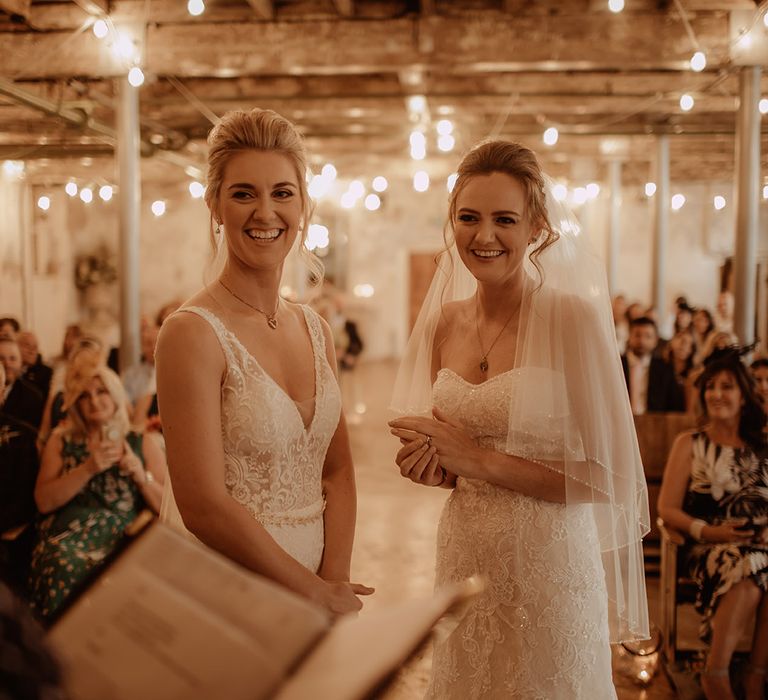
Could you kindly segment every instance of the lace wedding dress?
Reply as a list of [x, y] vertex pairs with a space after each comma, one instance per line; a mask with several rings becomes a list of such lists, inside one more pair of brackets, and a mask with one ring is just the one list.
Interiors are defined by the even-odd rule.
[[[478, 480], [460, 478], [442, 513], [438, 532], [436, 582], [437, 587], [478, 574], [485, 578], [486, 590], [473, 601], [454, 629], [439, 636], [435, 646], [432, 677], [427, 696], [435, 700], [489, 698], [523, 698], [527, 700], [604, 700], [616, 698], [611, 676], [607, 595], [596, 527], [590, 503], [570, 506], [539, 500]], [[471, 384], [449, 369], [441, 369], [433, 388], [434, 405], [461, 422], [480, 445], [504, 452], [507, 444], [508, 408], [511, 393], [521, 386], [529, 369], [521, 368], [498, 375], [479, 385]], [[557, 439], [547, 435], [547, 424], [542, 421], [536, 434], [521, 434], [518, 453], [544, 459], [558, 452]], [[567, 533], [579, 533], [579, 537], [567, 538]]]
[[[221, 345], [226, 361], [226, 372], [221, 389], [221, 425], [225, 467], [225, 484], [229, 494], [263, 525], [280, 546], [306, 567], [316, 573], [321, 563], [324, 545], [324, 503], [321, 481], [326, 452], [340, 419], [341, 397], [336, 379], [327, 359], [324, 334], [319, 317], [308, 306], [302, 306], [313, 348], [315, 377], [315, 399], [296, 403], [264, 370], [238, 339], [212, 311], [201, 307], [187, 307], [179, 311], [198, 314], [211, 325]], [[160, 518], [177, 527], [184, 528], [170, 490], [166, 489]]]

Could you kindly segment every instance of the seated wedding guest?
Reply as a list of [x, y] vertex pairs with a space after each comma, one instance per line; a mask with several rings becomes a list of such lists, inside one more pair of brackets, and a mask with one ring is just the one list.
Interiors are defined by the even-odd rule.
[[694, 312], [693, 308], [689, 306], [685, 297], [679, 297], [677, 303], [677, 308], [674, 320], [674, 334], [684, 331], [691, 332], [692, 328], [693, 312]]
[[[18, 591], [22, 590], [25, 582], [31, 549], [34, 539], [34, 520], [37, 511], [34, 500], [34, 488], [38, 470], [38, 456], [35, 444], [37, 434], [32, 426], [5, 413], [0, 405], [0, 536], [0, 579]], [[0, 363], [0, 385], [4, 385], [5, 377], [4, 366]]]
[[58, 365], [52, 377], [49, 393], [45, 405], [38, 438], [38, 446], [41, 451], [52, 430], [65, 418], [65, 411], [63, 407], [66, 384], [66, 378], [73, 364], [80, 362], [79, 358], [88, 358], [81, 360], [94, 364], [101, 363], [103, 356], [103, 346], [98, 339], [88, 336], [80, 336], [71, 347], [68, 362]]
[[698, 585], [696, 608], [703, 617], [701, 634], [710, 644], [706, 667], [702, 675], [702, 687], [708, 699], [735, 699], [729, 678], [729, 666], [736, 646], [749, 622], [756, 620], [750, 662], [744, 681], [747, 700], [762, 698], [768, 663], [768, 482], [768, 458], [765, 434], [766, 416], [749, 373], [741, 362], [738, 347], [716, 352], [708, 361], [697, 383], [706, 422], [703, 428], [680, 434], [674, 442], [665, 469], [658, 505], [658, 512], [667, 525], [689, 533], [692, 539], [687, 554], [687, 566]]
[[679, 331], [672, 337], [662, 353], [662, 359], [672, 366], [674, 371], [676, 380], [681, 387], [685, 387], [687, 378], [693, 367], [693, 354], [694, 350], [693, 339], [689, 331]]
[[705, 346], [711, 335], [716, 332], [713, 316], [709, 310], [705, 308], [699, 308], [694, 311], [692, 323], [692, 329], [695, 347], [694, 362], [695, 365], [701, 365], [708, 354], [707, 348]]
[[136, 406], [138, 401], [147, 395], [155, 393], [155, 367], [154, 354], [159, 328], [151, 323], [144, 326], [141, 331], [141, 357], [139, 363], [128, 368], [121, 377], [130, 406]]
[[166, 469], [164, 456], [154, 442], [142, 440], [142, 435], [130, 432], [124, 391], [117, 375], [105, 366], [81, 364], [79, 374], [69, 382], [65, 394], [66, 421], [52, 433], [43, 453], [35, 491], [35, 499], [42, 518], [38, 526], [38, 541], [33, 551], [29, 578], [31, 605], [38, 615], [46, 619], [60, 606], [73, 590], [98, 568], [119, 542], [126, 527], [146, 507], [159, 512]]
[[761, 358], [756, 360], [751, 364], [750, 368], [756, 384], [756, 390], [762, 401], [764, 410], [768, 411], [768, 358]]
[[19, 321], [12, 317], [4, 317], [0, 319], [0, 338], [7, 338], [15, 340], [21, 329]]
[[83, 332], [81, 328], [78, 324], [69, 324], [66, 328], [62, 344], [62, 348], [60, 354], [51, 359], [50, 363], [53, 369], [54, 373], [64, 371], [58, 368], [66, 365], [68, 357], [77, 341], [83, 336]]
[[4, 366], [5, 381], [0, 399], [5, 413], [32, 426], [36, 431], [39, 427], [43, 411], [44, 398], [36, 386], [21, 377], [23, 367], [20, 348], [16, 341], [5, 338], [0, 338], [0, 364]]
[[647, 317], [641, 317], [631, 322], [626, 354], [621, 358], [633, 413], [639, 415], [650, 412], [685, 412], [684, 392], [678, 384], [673, 367], [662, 359], [653, 355], [658, 343], [658, 335], [655, 322]]
[[625, 352], [629, 329], [629, 323], [626, 315], [627, 307], [626, 296], [619, 294], [612, 298], [612, 312], [617, 342], [619, 348], [619, 352], [623, 354]]
[[44, 398], [47, 398], [53, 371], [48, 365], [43, 362], [39, 349], [37, 337], [30, 331], [23, 331], [19, 333], [17, 340], [20, 350], [22, 359], [23, 367], [22, 377], [37, 387]]

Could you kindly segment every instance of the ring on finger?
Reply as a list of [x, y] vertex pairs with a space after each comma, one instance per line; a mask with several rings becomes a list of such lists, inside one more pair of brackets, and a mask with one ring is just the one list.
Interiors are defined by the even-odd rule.
[[430, 448], [432, 445], [432, 437], [431, 435], [427, 435], [426, 438], [426, 442], [427, 448]]

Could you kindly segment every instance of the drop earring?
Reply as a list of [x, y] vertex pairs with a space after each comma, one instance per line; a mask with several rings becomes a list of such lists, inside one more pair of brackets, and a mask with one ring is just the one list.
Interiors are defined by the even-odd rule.
[[217, 222], [216, 225], [215, 231], [215, 235], [218, 236], [221, 234], [221, 226], [220, 222]]

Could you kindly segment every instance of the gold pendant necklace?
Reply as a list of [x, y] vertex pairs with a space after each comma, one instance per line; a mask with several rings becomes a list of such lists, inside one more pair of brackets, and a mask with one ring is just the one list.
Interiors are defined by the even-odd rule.
[[479, 345], [482, 356], [479, 365], [480, 370], [484, 374], [488, 373], [489, 366], [487, 357], [509, 324], [518, 308], [513, 311], [487, 350], [486, 352], [483, 349], [482, 341], [479, 329], [479, 301], [476, 295], [476, 328]]
[[278, 325], [276, 315], [279, 309], [280, 301], [280, 297], [278, 296], [277, 304], [275, 308], [274, 312], [270, 313], [256, 307], [239, 296], [228, 287], [224, 283], [220, 278], [218, 281], [225, 290], [236, 299], [245, 305], [265, 316], [268, 325], [270, 329], [276, 329]]

